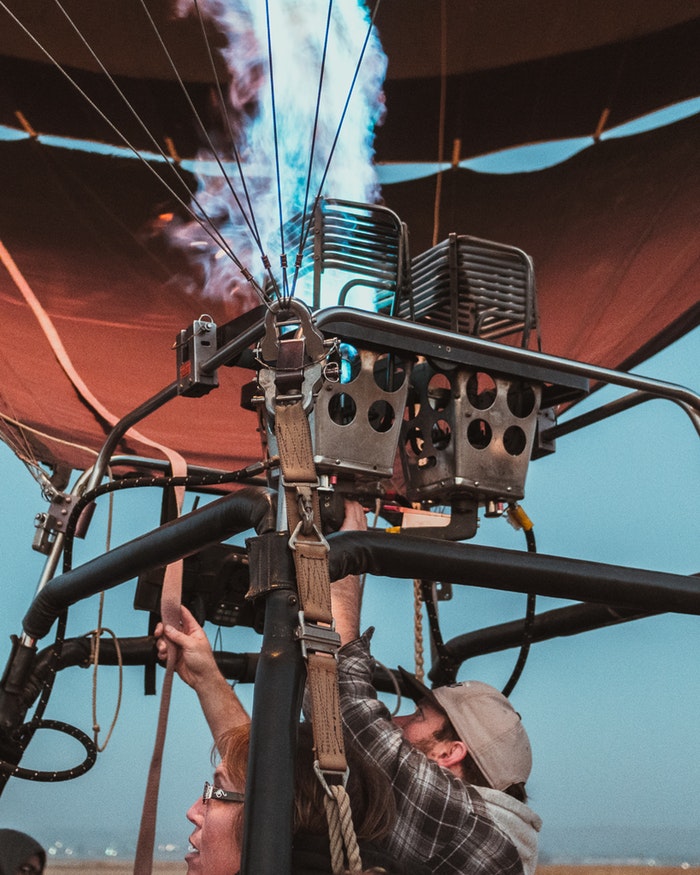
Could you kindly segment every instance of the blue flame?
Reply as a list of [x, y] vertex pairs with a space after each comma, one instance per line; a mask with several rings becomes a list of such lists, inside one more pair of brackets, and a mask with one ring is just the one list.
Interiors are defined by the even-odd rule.
[[[265, 280], [260, 249], [269, 257], [273, 272], [278, 278], [283, 245], [292, 265], [297, 251], [287, 252], [288, 241], [281, 238], [280, 226], [289, 224], [319, 194], [366, 203], [376, 203], [380, 193], [373, 158], [374, 131], [384, 114], [383, 87], [387, 60], [364, 3], [357, 0], [330, 3], [326, 0], [222, 0], [198, 0], [198, 9], [215, 23], [228, 42], [221, 52], [231, 76], [225, 95], [232, 130], [237, 132], [237, 149], [252, 207], [246, 222], [240, 206], [247, 212], [241, 178], [230, 177], [239, 202], [222, 178], [197, 174], [196, 210], [216, 219], [217, 226], [238, 258], [262, 284]], [[226, 301], [245, 294], [245, 282], [238, 267], [228, 258], [194, 220], [171, 229], [171, 238], [205, 269], [204, 296]], [[191, 11], [193, 0], [180, 0], [178, 11], [183, 15]], [[205, 149], [198, 157], [212, 158]], [[345, 112], [341, 131], [334, 141]], [[325, 41], [327, 18], [330, 23]]]

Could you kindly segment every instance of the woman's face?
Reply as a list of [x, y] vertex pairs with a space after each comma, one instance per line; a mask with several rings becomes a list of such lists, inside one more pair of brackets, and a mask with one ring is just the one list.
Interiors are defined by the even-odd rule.
[[[187, 875], [235, 875], [239, 872], [241, 863], [241, 843], [243, 808], [243, 803], [220, 800], [213, 797], [204, 802], [200, 797], [187, 813], [187, 818], [195, 827], [190, 837], [191, 851], [184, 857], [187, 864]], [[244, 787], [232, 782], [225, 768], [220, 764], [215, 771], [213, 780], [214, 786], [227, 791], [244, 792]]]

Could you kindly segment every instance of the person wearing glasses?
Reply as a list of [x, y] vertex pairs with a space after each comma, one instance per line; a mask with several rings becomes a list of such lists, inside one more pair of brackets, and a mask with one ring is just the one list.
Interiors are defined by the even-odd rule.
[[[369, 650], [371, 633], [359, 634], [361, 598], [358, 576], [350, 575], [331, 584], [333, 614], [342, 644], [338, 657], [339, 692], [347, 750], [353, 749], [391, 781], [387, 798], [392, 798], [397, 810], [395, 826], [384, 842], [385, 849], [413, 873], [423, 866], [436, 875], [535, 875], [540, 818], [527, 806], [525, 788], [532, 764], [530, 744], [517, 712], [499, 691], [478, 681], [430, 690], [412, 680], [418, 707], [413, 715], [393, 719], [372, 686], [373, 660]], [[215, 739], [228, 727], [249, 722], [248, 715], [217, 667], [206, 634], [184, 606], [180, 629], [156, 627], [159, 655], [163, 659], [167, 641], [177, 648], [176, 670], [195, 690]], [[361, 530], [367, 526], [360, 504], [348, 501], [342, 529]]]
[[46, 855], [42, 846], [30, 836], [22, 832], [12, 829], [0, 829], [0, 875], [40, 875], [44, 872], [46, 861]]
[[[212, 783], [205, 781], [203, 793], [186, 813], [194, 827], [190, 840], [190, 850], [186, 856], [188, 875], [236, 875], [241, 864], [246, 775], [250, 740], [250, 724], [242, 724], [225, 731], [219, 738], [217, 748], [220, 760], [215, 770]], [[292, 858], [291, 875], [328, 875], [332, 872], [329, 836], [324, 804], [324, 791], [314, 772], [313, 741], [310, 724], [300, 723], [296, 763]], [[397, 875], [408, 875], [408, 870], [396, 865], [390, 856], [381, 850], [381, 844], [393, 827], [395, 811], [388, 782], [382, 774], [357, 757], [348, 754], [349, 774], [347, 787], [363, 866], [373, 866], [361, 871]], [[410, 875], [426, 875], [427, 871], [412, 867]]]

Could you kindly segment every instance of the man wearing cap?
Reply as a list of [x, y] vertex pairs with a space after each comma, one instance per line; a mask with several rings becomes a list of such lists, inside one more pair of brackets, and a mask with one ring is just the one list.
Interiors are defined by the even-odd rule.
[[[499, 690], [474, 680], [430, 690], [405, 671], [403, 680], [418, 704], [414, 714], [392, 719], [387, 708], [377, 698], [372, 682], [371, 630], [359, 636], [360, 590], [358, 577], [351, 575], [332, 584], [333, 613], [343, 646], [339, 653], [339, 687], [344, 726], [352, 739], [391, 780], [397, 805], [397, 823], [387, 849], [403, 862], [422, 862], [441, 875], [468, 873], [472, 875], [534, 874], [537, 860], [537, 836], [542, 820], [526, 805], [525, 783], [529, 775], [532, 761], [529, 740], [518, 715]], [[366, 525], [362, 508], [348, 501], [343, 529], [364, 529]]]

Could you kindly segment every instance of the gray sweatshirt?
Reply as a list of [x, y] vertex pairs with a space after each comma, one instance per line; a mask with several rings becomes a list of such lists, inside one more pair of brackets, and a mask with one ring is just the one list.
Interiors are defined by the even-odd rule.
[[537, 862], [537, 834], [541, 828], [542, 822], [540, 817], [525, 804], [503, 792], [484, 787], [476, 788], [486, 804], [489, 813], [501, 832], [508, 837], [517, 849], [523, 865], [525, 875], [534, 875]]

